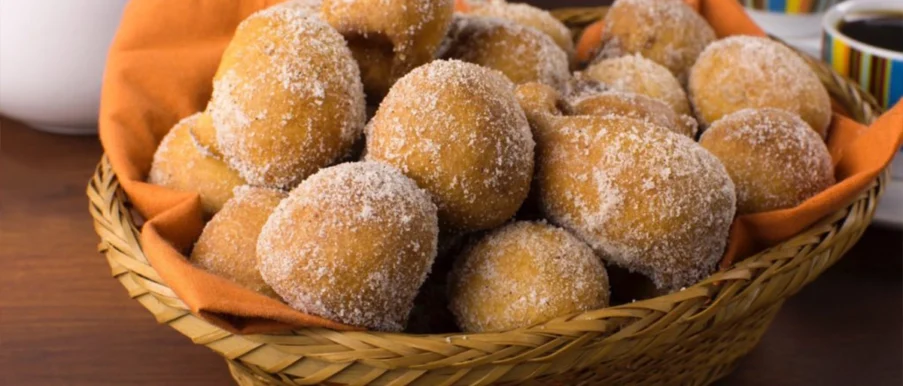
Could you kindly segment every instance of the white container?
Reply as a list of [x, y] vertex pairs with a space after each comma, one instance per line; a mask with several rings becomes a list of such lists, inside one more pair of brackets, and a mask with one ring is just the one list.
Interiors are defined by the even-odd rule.
[[826, 13], [791, 14], [756, 10], [747, 8], [747, 14], [765, 31], [780, 38], [791, 45], [814, 57], [819, 57], [822, 28], [821, 29], [822, 19]]
[[0, 114], [24, 122], [33, 127], [50, 132], [69, 134], [90, 134], [96, 132], [102, 76], [109, 46], [127, 0], [0, 0]]

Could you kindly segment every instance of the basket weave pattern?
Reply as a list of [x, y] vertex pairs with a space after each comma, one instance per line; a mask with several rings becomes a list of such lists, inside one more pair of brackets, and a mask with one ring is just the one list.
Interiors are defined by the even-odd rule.
[[[107, 258], [115, 278], [161, 323], [167, 324], [198, 344], [206, 346], [226, 358], [234, 378], [241, 385], [305, 385], [309, 384], [390, 385], [480, 385], [510, 383], [534, 385], [623, 384], [707, 384], [731, 372], [738, 359], [750, 351], [758, 342], [787, 297], [800, 290], [838, 260], [859, 238], [869, 224], [888, 177], [887, 170], [849, 205], [784, 243], [747, 259], [680, 292], [620, 306], [561, 317], [536, 326], [503, 333], [419, 335], [373, 332], [340, 332], [324, 329], [301, 329], [285, 335], [235, 335], [210, 324], [191, 313], [153, 269], [141, 249], [136, 223], [108, 160], [104, 156], [88, 186], [89, 206], [100, 241], [99, 249]], [[869, 124], [879, 111], [873, 99], [856, 86], [813, 59], [806, 58], [836, 100], [848, 110], [852, 118]], [[597, 20], [583, 11], [573, 13], [588, 20]], [[568, 22], [568, 14], [559, 12], [555, 14]], [[568, 23], [579, 28], [582, 22]]]

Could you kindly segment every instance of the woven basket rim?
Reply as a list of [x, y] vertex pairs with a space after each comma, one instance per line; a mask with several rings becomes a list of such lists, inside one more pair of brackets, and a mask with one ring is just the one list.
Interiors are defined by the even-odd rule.
[[[571, 321], [599, 320], [611, 317], [623, 317], [622, 311], [638, 308], [669, 309], [672, 305], [689, 299], [703, 297], [712, 300], [722, 282], [735, 280], [754, 281], [755, 275], [748, 275], [750, 270], [762, 270], [766, 268], [761, 263], [774, 253], [790, 245], [799, 246], [809, 244], [815, 249], [822, 246], [820, 241], [812, 245], [810, 233], [815, 229], [828, 227], [853, 215], [849, 208], [855, 201], [859, 200], [871, 190], [882, 190], [887, 183], [889, 171], [885, 169], [874, 182], [864, 189], [843, 208], [820, 220], [799, 234], [779, 244], [764, 250], [731, 265], [730, 269], [717, 271], [694, 285], [672, 293], [628, 303], [564, 315], [532, 325], [510, 330], [490, 332], [463, 332], [422, 334], [398, 332], [365, 331], [369, 334], [389, 337], [395, 336], [438, 338], [442, 339], [453, 338], [467, 339], [482, 336], [494, 336], [511, 332], [532, 332], [553, 333], [558, 329], [547, 327], [554, 324], [559, 328], [564, 328], [559, 324]], [[95, 173], [95, 178], [100, 174], [110, 174], [114, 180], [117, 178], [106, 155], [104, 153]], [[128, 211], [122, 211], [123, 219], [130, 224], [135, 240], [139, 238], [138, 228]], [[127, 197], [116, 182], [116, 201]], [[301, 330], [318, 329], [330, 330], [325, 328], [313, 327], [291, 330], [293, 334]], [[248, 334], [243, 336], [268, 335], [279, 336], [285, 334]], [[143, 250], [137, 241], [139, 249], [135, 251], [144, 256]], [[358, 333], [352, 332], [334, 331], [338, 333]], [[89, 190], [95, 189], [93, 185], [89, 185]]]
[[[818, 276], [831, 262], [814, 263], [802, 261], [829, 249], [840, 248], [840, 254], [852, 245], [844, 241], [835, 247], [836, 237], [842, 235], [852, 240], [858, 239], [872, 215], [889, 177], [886, 169], [851, 202], [790, 239], [738, 262], [681, 291], [637, 302], [562, 316], [536, 325], [501, 332], [416, 334], [371, 331], [342, 332], [321, 328], [304, 328], [281, 334], [234, 335], [211, 324], [189, 311], [187, 307], [162, 280], [147, 260], [141, 247], [138, 228], [128, 209], [126, 197], [105, 154], [88, 186], [89, 206], [101, 243], [98, 249], [106, 254], [115, 277], [126, 287], [130, 295], [151, 311], [159, 322], [168, 324], [197, 343], [205, 345], [231, 360], [245, 360], [244, 356], [264, 348], [276, 350], [285, 357], [277, 360], [248, 359], [248, 363], [278, 374], [287, 367], [285, 358], [297, 358], [299, 343], [291, 339], [308, 339], [311, 346], [327, 341], [350, 341], [372, 346], [403, 357], [409, 351], [442, 352], [448, 347], [494, 350], [518, 343], [525, 345], [541, 345], [543, 339], [558, 339], [568, 346], [584, 343], [589, 335], [606, 335], [611, 340], [635, 338], [642, 334], [656, 335], [679, 327], [682, 323], [707, 318], [717, 324], [731, 321], [725, 310], [741, 303], [747, 314], [781, 301]], [[811, 66], [834, 99], [847, 109], [854, 120], [869, 124], [881, 111], [874, 99], [854, 82], [839, 75], [817, 59], [801, 54], [804, 60]], [[461, 368], [489, 363], [498, 366], [543, 360], [548, 357], [536, 356], [505, 358], [490, 362], [465, 360], [441, 366], [423, 362], [389, 362], [373, 356], [353, 356], [346, 351], [337, 350], [326, 352], [312, 351], [303, 355], [329, 363], [338, 364], [360, 361], [378, 367], [424, 371], [447, 367]], [[764, 300], [755, 298], [761, 286], [767, 285], [768, 275], [776, 272], [797, 274], [792, 284], [773, 297]], [[668, 315], [658, 320], [648, 322], [646, 316], [653, 313]], [[795, 272], [804, 264], [813, 264], [808, 272]], [[342, 372], [340, 366], [330, 374]], [[555, 13], [563, 19], [568, 16]]]

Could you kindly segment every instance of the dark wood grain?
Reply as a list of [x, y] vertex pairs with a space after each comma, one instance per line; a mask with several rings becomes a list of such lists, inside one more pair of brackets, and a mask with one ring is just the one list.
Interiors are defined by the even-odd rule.
[[[37, 132], [5, 118], [0, 121], [0, 297], [0, 385], [228, 385], [231, 381], [222, 359], [204, 347], [196, 346], [172, 329], [156, 324], [150, 314], [127, 295], [118, 282], [110, 277], [107, 262], [96, 251], [97, 236], [93, 231], [84, 188], [102, 152], [95, 137], [65, 137]], [[901, 306], [903, 232], [873, 226], [844, 260], [788, 302], [758, 348], [720, 385], [902, 385], [903, 342]]]
[[95, 251], [99, 238], [94, 232], [85, 194], [86, 185], [101, 154], [97, 137], [67, 137], [41, 133], [3, 118], [0, 125], [0, 273], [0, 385], [228, 385], [231, 380], [223, 360], [204, 347], [195, 345], [171, 328], [158, 325], [148, 311], [130, 298], [118, 282], [112, 278], [106, 260]]
[[742, 361], [739, 368], [718, 385], [724, 386], [741, 385], [903, 385], [903, 289], [903, 231], [872, 226], [852, 250], [836, 265], [827, 271], [813, 283], [788, 300], [758, 347]]

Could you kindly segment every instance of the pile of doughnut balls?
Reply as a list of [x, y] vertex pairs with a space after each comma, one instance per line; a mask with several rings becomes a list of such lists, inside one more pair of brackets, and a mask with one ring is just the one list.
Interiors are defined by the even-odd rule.
[[[545, 11], [523, 4], [495, 1], [471, 4], [470, 13], [456, 13], [453, 0], [327, 0], [287, 2], [255, 13], [239, 24], [213, 79], [213, 94], [205, 110], [181, 120], [162, 140], [149, 171], [149, 183], [197, 193], [209, 221], [189, 256], [193, 264], [311, 315], [373, 330], [404, 331], [416, 297], [451, 311], [461, 332], [507, 331], [611, 304], [610, 273], [618, 269], [648, 280], [659, 294], [682, 289], [711, 274], [724, 252], [734, 216], [792, 207], [834, 184], [833, 165], [824, 141], [832, 114], [828, 93], [804, 61], [787, 47], [762, 37], [736, 36], [719, 39], [705, 20], [680, 0], [619, 0], [610, 8], [598, 58], [578, 72], [570, 30]], [[442, 284], [442, 296], [418, 296], [428, 278]]]

